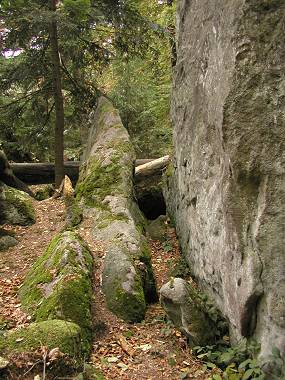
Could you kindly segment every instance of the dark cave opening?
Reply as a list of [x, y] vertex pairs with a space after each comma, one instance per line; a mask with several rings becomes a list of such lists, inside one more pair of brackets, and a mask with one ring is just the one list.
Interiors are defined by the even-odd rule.
[[154, 193], [149, 193], [145, 194], [137, 200], [140, 209], [144, 214], [146, 218], [150, 220], [154, 220], [161, 215], [166, 215], [166, 206], [164, 198], [162, 193], [160, 192], [156, 192]]

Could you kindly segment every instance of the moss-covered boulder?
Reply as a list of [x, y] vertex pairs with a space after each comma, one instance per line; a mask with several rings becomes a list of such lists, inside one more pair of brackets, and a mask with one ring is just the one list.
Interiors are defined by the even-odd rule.
[[79, 181], [76, 188], [76, 199], [85, 208], [85, 212], [93, 216], [93, 239], [102, 240], [109, 246], [105, 257], [102, 281], [108, 307], [119, 316], [128, 321], [138, 321], [144, 318], [147, 301], [155, 298], [156, 290], [151, 264], [150, 256], [145, 248], [146, 244], [142, 233], [144, 229], [144, 219], [133, 199], [133, 175], [135, 155], [128, 133], [122, 124], [118, 111], [114, 109], [111, 103], [106, 98], [100, 98], [95, 114], [91, 118], [92, 122], [83, 166], [80, 171]]
[[103, 290], [106, 297], [109, 308], [120, 317], [125, 320], [131, 322], [137, 322], [141, 320], [145, 313], [146, 305], [142, 283], [139, 271], [136, 271], [134, 263], [130, 255], [116, 244], [110, 247], [104, 263], [103, 284]]
[[44, 346], [49, 350], [57, 347], [62, 354], [75, 358], [83, 358], [83, 351], [80, 327], [75, 323], [59, 320], [49, 320], [44, 322], [33, 323], [25, 327], [8, 331], [0, 336], [0, 349], [1, 355], [8, 356], [14, 353], [31, 353]]
[[151, 238], [157, 240], [164, 241], [166, 240], [167, 228], [167, 219], [168, 219], [166, 215], [160, 215], [159, 217], [154, 220], [153, 220], [148, 223], [146, 228], [147, 232]]
[[0, 223], [2, 224], [6, 223], [14, 225], [29, 225], [35, 223], [36, 216], [35, 215], [35, 211], [31, 199], [31, 197], [24, 192], [8, 186], [4, 185], [2, 187], [2, 192], [0, 202]]
[[90, 252], [87, 246], [77, 234], [71, 231], [66, 231], [54, 237], [44, 254], [37, 260], [28, 274], [20, 290], [19, 294], [23, 307], [37, 322], [52, 319], [60, 319], [76, 323], [82, 329], [83, 346], [84, 350], [88, 351], [90, 347], [91, 333], [91, 302], [92, 290], [91, 279], [93, 260]]
[[4, 251], [11, 247], [12, 247], [18, 244], [18, 242], [13, 233], [0, 228], [0, 251]]
[[55, 190], [54, 185], [50, 184], [48, 184], [38, 189], [35, 194], [35, 198], [39, 201], [41, 201], [47, 199], [53, 195]]
[[84, 372], [81, 373], [75, 377], [74, 378], [73, 380], [106, 380], [104, 375], [98, 369], [93, 367], [92, 365], [84, 363]]

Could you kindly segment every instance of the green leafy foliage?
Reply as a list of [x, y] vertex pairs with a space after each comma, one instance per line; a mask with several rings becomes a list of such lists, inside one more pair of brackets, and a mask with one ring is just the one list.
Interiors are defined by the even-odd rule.
[[171, 67], [172, 49], [172, 36], [171, 31], [174, 23], [175, 6], [171, 7], [153, 0], [142, 1], [132, 1], [133, 5], [146, 19], [150, 27], [150, 32], [142, 38], [149, 43], [147, 48], [141, 50], [135, 55], [125, 52], [112, 60], [108, 69], [103, 72], [99, 82], [102, 89], [106, 90], [120, 112], [124, 124], [127, 128], [135, 145], [136, 152], [138, 157], [158, 157], [170, 152], [172, 148], [172, 130], [169, 115], [171, 81], [172, 71]]
[[239, 380], [256, 379], [261, 380], [265, 379], [265, 375], [258, 362], [255, 358], [260, 348], [260, 346], [254, 342], [248, 343], [245, 338], [238, 345], [231, 347], [229, 346], [227, 336], [216, 345], [202, 347], [198, 346], [193, 348], [193, 352], [197, 355], [197, 358], [201, 359], [205, 364], [205, 366], [209, 369], [219, 368], [222, 372], [222, 374], [214, 374], [207, 380], [219, 380], [223, 379], [228, 380]]
[[191, 271], [189, 265], [186, 261], [184, 257], [185, 256], [181, 256], [179, 260], [174, 266], [172, 265], [169, 273], [171, 277], [177, 277], [185, 279], [188, 279], [191, 274]]
[[285, 380], [285, 360], [280, 351], [277, 347], [273, 347], [272, 350], [272, 354], [270, 358], [270, 362], [268, 364], [268, 372], [270, 372], [270, 377], [271, 375], [272, 380]]
[[96, 1], [90, 0], [66, 0], [58, 3], [55, 16], [49, 9], [48, 2], [40, 0], [12, 1], [1, 1], [0, 10], [0, 20], [5, 29], [1, 29], [0, 80], [1, 95], [0, 100], [0, 142], [8, 153], [9, 157], [16, 160], [48, 160], [53, 158], [52, 149], [55, 143], [53, 132], [55, 106], [53, 100], [52, 74], [53, 68], [51, 63], [49, 26], [52, 20], [56, 19], [58, 28], [58, 39], [61, 62], [61, 69], [65, 114], [65, 137], [66, 147], [73, 158], [79, 159], [80, 153], [81, 137], [85, 134], [86, 116], [94, 107], [99, 94], [100, 76], [110, 63], [122, 57], [131, 57], [143, 54], [148, 48], [148, 36], [154, 36], [155, 33], [148, 19], [141, 14], [140, 8], [133, 1], [105, 0]]

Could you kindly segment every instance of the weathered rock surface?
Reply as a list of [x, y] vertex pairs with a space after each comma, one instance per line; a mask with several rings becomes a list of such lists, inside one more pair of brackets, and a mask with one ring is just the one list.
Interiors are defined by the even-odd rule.
[[144, 219], [133, 199], [133, 165], [135, 158], [134, 151], [129, 139], [129, 135], [123, 126], [118, 112], [107, 99], [101, 97], [99, 101], [95, 114], [91, 116], [91, 127], [83, 165], [80, 171], [79, 181], [76, 188], [76, 200], [85, 207], [85, 212], [93, 217], [93, 233], [94, 239], [104, 241], [108, 247], [104, 263], [104, 269], [102, 279], [103, 287], [108, 307], [120, 317], [132, 322], [142, 320], [145, 314], [146, 302], [151, 301], [156, 297], [155, 283], [151, 266], [150, 251], [141, 232], [144, 228]]
[[82, 342], [85, 352], [90, 349], [91, 333], [91, 306], [92, 288], [91, 281], [93, 260], [90, 252], [87, 246], [77, 234], [70, 231], [66, 231], [54, 237], [46, 251], [34, 264], [24, 281], [23, 285], [20, 290], [19, 294], [23, 307], [33, 318], [37, 322], [53, 319], [58, 319], [75, 323], [81, 328]]
[[198, 293], [184, 280], [180, 278], [175, 278], [162, 286], [160, 290], [160, 300], [170, 320], [188, 337], [191, 346], [211, 344], [215, 342], [215, 330], [213, 322], [209, 318], [203, 309]]
[[0, 224], [8, 223], [14, 225], [29, 225], [35, 223], [35, 213], [34, 208], [31, 201], [31, 197], [24, 192], [5, 185], [1, 185], [0, 212]]
[[180, 1], [178, 5], [178, 59], [175, 71], [172, 114], [175, 127], [174, 134], [175, 155], [173, 180], [167, 182], [173, 187], [166, 193], [169, 208], [176, 221], [177, 230], [182, 248], [200, 285], [212, 295], [219, 307], [230, 321], [232, 338], [253, 337], [261, 342], [261, 357], [265, 360], [269, 357], [272, 347], [277, 346], [285, 357], [285, 264], [284, 244], [285, 208], [285, 148], [284, 144], [285, 126], [285, 99], [284, 95], [285, 77], [284, 1], [254, 1], [237, 0], [209, 2], [205, 0]]

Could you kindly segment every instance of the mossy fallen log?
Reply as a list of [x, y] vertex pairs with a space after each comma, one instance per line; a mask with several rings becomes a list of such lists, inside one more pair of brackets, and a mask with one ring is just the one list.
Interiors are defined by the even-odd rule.
[[[54, 182], [54, 163], [45, 162], [47, 163], [11, 163], [10, 165], [13, 172], [19, 179], [28, 184], [48, 184]], [[65, 161], [64, 164], [64, 169], [65, 173], [71, 180], [75, 184], [78, 178], [79, 172], [80, 161]]]

